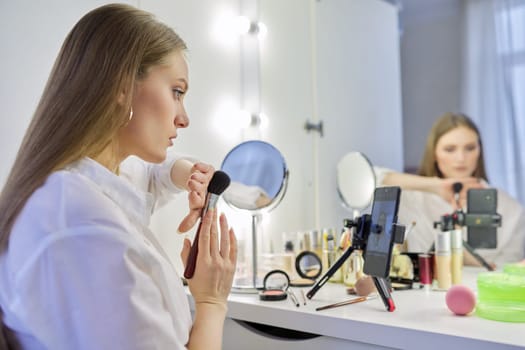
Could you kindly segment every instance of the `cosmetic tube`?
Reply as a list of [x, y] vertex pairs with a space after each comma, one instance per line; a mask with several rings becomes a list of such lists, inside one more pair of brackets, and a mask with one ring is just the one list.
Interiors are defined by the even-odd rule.
[[451, 231], [439, 231], [436, 238], [435, 251], [435, 255], [437, 271], [437, 285], [438, 289], [446, 290], [450, 287], [452, 282], [451, 271]]
[[343, 279], [343, 283], [347, 286], [354, 287], [357, 281], [364, 275], [363, 271], [364, 261], [363, 256], [361, 250], [355, 249], [350, 255], [348, 259], [344, 264], [345, 265]]
[[461, 228], [457, 228], [457, 229], [450, 231], [451, 235], [451, 277], [453, 285], [461, 284], [462, 280], [463, 256], [463, 231]]
[[[335, 242], [335, 238], [333, 232], [330, 230], [323, 230], [323, 242], [324, 244], [322, 264], [323, 264], [323, 271], [326, 271], [334, 265], [337, 259], [337, 252]], [[338, 269], [329, 279], [330, 282], [335, 282], [337, 283], [342, 281], [341, 269]]]
[[323, 250], [322, 245], [322, 240], [320, 232], [317, 230], [313, 230], [310, 232], [311, 238], [310, 236], [311, 242], [311, 246], [312, 244], [311, 251], [312, 251], [320, 258], [318, 259], [322, 259], [322, 254]]

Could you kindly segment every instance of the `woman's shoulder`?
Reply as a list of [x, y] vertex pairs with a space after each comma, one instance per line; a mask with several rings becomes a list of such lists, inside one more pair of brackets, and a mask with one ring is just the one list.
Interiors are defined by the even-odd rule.
[[44, 184], [31, 195], [15, 223], [13, 230], [17, 231], [45, 234], [67, 230], [78, 226], [93, 225], [99, 223], [118, 222], [121, 213], [117, 205], [112, 201], [91, 181], [79, 173], [63, 170], [52, 173], [46, 180]]
[[503, 206], [514, 209], [515, 210], [525, 211], [525, 207], [519, 201], [504, 190], [500, 188], [496, 188], [497, 192], [497, 200], [498, 206]]

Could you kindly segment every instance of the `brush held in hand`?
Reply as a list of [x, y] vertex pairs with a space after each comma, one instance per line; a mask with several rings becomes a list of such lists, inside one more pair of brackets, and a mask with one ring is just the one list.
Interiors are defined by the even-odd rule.
[[199, 223], [195, 237], [189, 254], [184, 273], [184, 277], [188, 279], [193, 277], [196, 265], [196, 261], [198, 253], [198, 244], [202, 220], [209, 209], [215, 208], [219, 197], [230, 184], [230, 178], [225, 172], [218, 170], [213, 175], [212, 179], [211, 179], [207, 189], [206, 201], [201, 214], [201, 219]]

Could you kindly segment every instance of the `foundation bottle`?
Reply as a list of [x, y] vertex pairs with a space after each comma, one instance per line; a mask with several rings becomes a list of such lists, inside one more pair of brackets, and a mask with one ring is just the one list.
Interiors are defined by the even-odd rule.
[[[323, 250], [322, 260], [323, 268], [323, 273], [327, 271], [334, 265], [337, 259], [337, 255], [336, 238], [332, 229], [323, 229], [322, 233], [323, 245], [322, 244]], [[341, 282], [342, 278], [341, 269], [338, 269], [329, 279], [330, 282]]]
[[463, 258], [463, 231], [461, 228], [457, 228], [457, 229], [450, 231], [451, 235], [451, 279], [453, 285], [461, 284], [462, 280]]
[[344, 263], [345, 269], [344, 268], [343, 283], [347, 286], [354, 287], [357, 280], [364, 276], [363, 269], [364, 263], [364, 259], [361, 250], [355, 249], [350, 255], [347, 261]]
[[452, 282], [451, 269], [451, 235], [451, 231], [438, 231], [436, 238], [435, 247], [435, 254], [437, 273], [437, 288], [442, 290], [446, 290], [450, 288]]
[[[311, 246], [312, 244], [311, 250], [317, 255], [319, 259], [322, 259], [322, 242], [321, 236], [318, 230], [312, 230], [311, 233]], [[323, 270], [325, 270], [324, 268], [323, 266]]]

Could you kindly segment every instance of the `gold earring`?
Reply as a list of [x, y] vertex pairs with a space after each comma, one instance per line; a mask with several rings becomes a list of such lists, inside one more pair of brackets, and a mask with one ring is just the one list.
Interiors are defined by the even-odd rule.
[[131, 106], [130, 115], [129, 113], [129, 118], [128, 122], [131, 121], [131, 120], [133, 116], [133, 110]]

